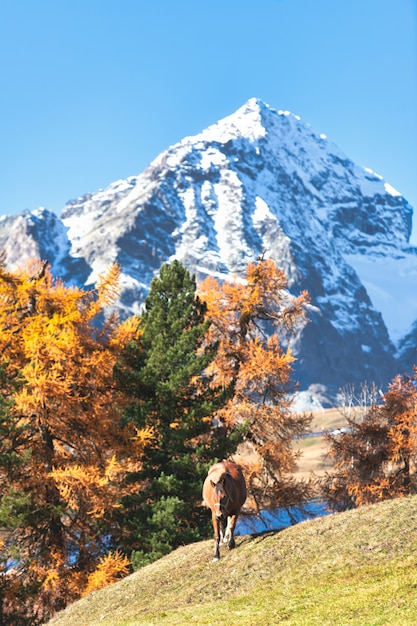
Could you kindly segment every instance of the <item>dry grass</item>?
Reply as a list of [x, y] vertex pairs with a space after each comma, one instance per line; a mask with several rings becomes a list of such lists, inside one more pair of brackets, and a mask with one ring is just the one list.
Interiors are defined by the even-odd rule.
[[[206, 541], [182, 547], [164, 558], [117, 583], [90, 595], [70, 606], [50, 622], [50, 626], [72, 626], [201, 625], [248, 626], [284, 624], [288, 626], [342, 626], [346, 625], [375, 626], [415, 626], [417, 619], [417, 497], [410, 497], [301, 523], [280, 532], [269, 532], [258, 536], [237, 538], [237, 549], [231, 552], [223, 548], [221, 562], [211, 563], [212, 541]], [[302, 452], [299, 476], [322, 475], [330, 466], [324, 436], [318, 435], [298, 440], [297, 445]], [[314, 433], [346, 426], [346, 419], [338, 409], [315, 412], [312, 427]]]
[[[327, 443], [323, 434], [317, 434], [317, 436], [310, 436], [296, 440], [294, 444], [294, 448], [301, 453], [298, 470], [295, 474], [297, 478], [309, 478], [313, 474], [319, 477], [323, 476], [325, 472], [330, 470], [332, 466], [332, 461], [327, 457], [328, 448]], [[325, 409], [327, 410], [313, 412], [313, 418], [311, 428], [311, 433], [322, 433], [347, 426], [346, 418], [342, 413], [340, 409]]]
[[417, 624], [417, 497], [387, 502], [341, 514], [333, 515], [302, 523], [279, 532], [237, 539], [237, 547], [233, 552], [224, 551], [219, 562], [211, 563], [212, 541], [206, 541], [181, 548], [110, 587], [93, 593], [72, 605], [50, 622], [50, 626], [69, 626], [200, 625], [248, 626], [282, 624], [287, 626], [382, 625], [409, 626]]
[[325, 409], [321, 411], [317, 411], [313, 412], [313, 418], [311, 426], [311, 432], [330, 430], [342, 427], [346, 425], [346, 418], [342, 410], [338, 408], [333, 408], [331, 409]]
[[295, 473], [295, 477], [307, 479], [313, 474], [318, 477], [323, 476], [325, 472], [331, 470], [332, 464], [331, 460], [327, 457], [327, 442], [323, 436], [316, 436], [297, 440], [293, 447], [302, 454], [299, 461], [298, 469]]

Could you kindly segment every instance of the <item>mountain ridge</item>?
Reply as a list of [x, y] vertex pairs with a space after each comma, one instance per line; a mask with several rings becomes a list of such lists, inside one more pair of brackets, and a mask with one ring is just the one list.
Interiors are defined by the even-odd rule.
[[[417, 301], [414, 295], [417, 278], [417, 249], [410, 246], [412, 208], [397, 190], [372, 170], [356, 165], [335, 145], [289, 111], [278, 111], [253, 97], [238, 110], [194, 136], [188, 137], [159, 154], [141, 174], [114, 182], [105, 189], [68, 202], [59, 218], [44, 209], [0, 219], [0, 246], [5, 247], [11, 265], [30, 256], [49, 257], [54, 273], [70, 283], [92, 286], [108, 265], [118, 260], [122, 268], [119, 308], [122, 316], [139, 312], [152, 278], [163, 263], [178, 258], [200, 279], [210, 274], [222, 280], [234, 275], [242, 275], [246, 264], [262, 253], [274, 259], [287, 274], [291, 292], [307, 289], [312, 298], [311, 321], [290, 344], [297, 358], [296, 377], [303, 391], [324, 387], [324, 396], [334, 400], [341, 385], [368, 379], [383, 387], [397, 371], [413, 362]], [[390, 276], [389, 290], [383, 277]]]

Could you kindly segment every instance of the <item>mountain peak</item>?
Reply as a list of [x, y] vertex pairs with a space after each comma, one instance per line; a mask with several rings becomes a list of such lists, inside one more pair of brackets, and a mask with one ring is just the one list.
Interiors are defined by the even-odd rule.
[[232, 114], [222, 119], [201, 132], [198, 137], [206, 141], [215, 141], [225, 143], [230, 140], [240, 137], [254, 141], [266, 136], [266, 131], [263, 122], [262, 112], [266, 109], [267, 105], [260, 100], [255, 98], [250, 98], [245, 104]]
[[[311, 134], [311, 130], [308, 124], [303, 123], [299, 116], [294, 114], [287, 110], [276, 110], [259, 98], [252, 97], [242, 106], [233, 113], [227, 116], [204, 130], [196, 137], [205, 141], [214, 141], [222, 143], [239, 138], [247, 139], [253, 142], [265, 138], [268, 132], [274, 133], [280, 125], [284, 127], [283, 134], [288, 133], [288, 129], [296, 130], [298, 126], [305, 131]], [[322, 134], [321, 139], [326, 138]]]
[[402, 366], [396, 359], [394, 343], [409, 347], [409, 342], [400, 343], [416, 319], [415, 282], [417, 274], [417, 252], [409, 246], [412, 210], [404, 198], [379, 176], [349, 160], [339, 148], [289, 111], [276, 110], [258, 98], [250, 98], [241, 108], [194, 136], [185, 138], [159, 155], [142, 174], [118, 181], [101, 190], [69, 202], [60, 220], [43, 211], [0, 220], [0, 247], [8, 249], [14, 262], [37, 254], [49, 259], [55, 272], [65, 280], [90, 287], [115, 260], [122, 266], [119, 312], [124, 317], [140, 311], [152, 279], [163, 263], [179, 259], [198, 279], [211, 274], [221, 280], [244, 273], [247, 262], [262, 254], [274, 260], [286, 273], [292, 294], [306, 288], [311, 297], [311, 323], [302, 328], [290, 347], [297, 358], [295, 375], [302, 391], [320, 386], [333, 390], [333, 399], [344, 384], [368, 380], [384, 385]]

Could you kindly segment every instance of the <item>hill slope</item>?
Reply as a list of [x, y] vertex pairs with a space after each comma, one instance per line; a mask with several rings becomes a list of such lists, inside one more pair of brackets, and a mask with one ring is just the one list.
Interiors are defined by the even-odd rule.
[[328, 625], [415, 625], [417, 612], [417, 496], [388, 502], [299, 524], [279, 532], [237, 539], [237, 548], [230, 553], [224, 550], [220, 562], [211, 563], [212, 541], [207, 541], [186, 546], [115, 584], [92, 594], [70, 606], [51, 621], [49, 626], [131, 626], [141, 624], [175, 625], [184, 624], [264, 625], [284, 623], [289, 626]]

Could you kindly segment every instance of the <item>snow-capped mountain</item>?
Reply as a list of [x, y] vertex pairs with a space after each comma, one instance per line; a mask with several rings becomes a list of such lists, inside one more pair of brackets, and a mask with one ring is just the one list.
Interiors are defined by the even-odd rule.
[[210, 273], [221, 279], [243, 272], [247, 262], [262, 254], [273, 258], [289, 277], [291, 292], [307, 289], [312, 299], [311, 320], [292, 344], [297, 357], [296, 376], [303, 390], [323, 390], [324, 396], [333, 398], [341, 386], [366, 380], [384, 386], [396, 372], [413, 363], [417, 322], [417, 250], [409, 245], [413, 210], [406, 200], [376, 173], [355, 164], [323, 135], [317, 135], [309, 126], [288, 111], [278, 111], [253, 98], [237, 111], [194, 137], [187, 137], [158, 156], [142, 174], [114, 183], [106, 189], [68, 202], [60, 218], [45, 210], [0, 218], [0, 249], [5, 247], [10, 265], [35, 256], [50, 259], [54, 273], [71, 282], [90, 286], [114, 260], [122, 264], [122, 292], [119, 304], [123, 316], [139, 311], [152, 277], [164, 262], [179, 258], [199, 279]]

